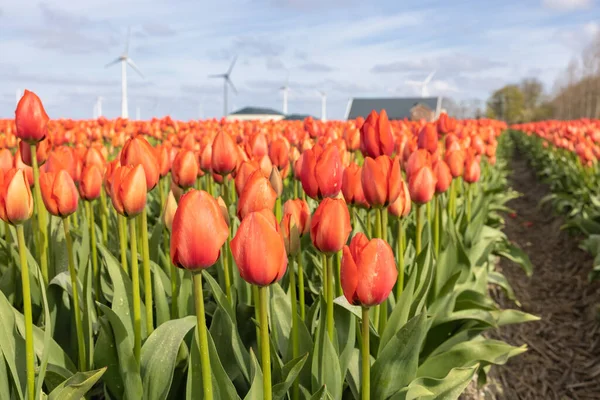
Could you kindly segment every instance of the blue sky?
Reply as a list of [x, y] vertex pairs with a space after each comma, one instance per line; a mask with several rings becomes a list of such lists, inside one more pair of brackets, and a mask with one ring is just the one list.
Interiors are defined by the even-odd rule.
[[282, 109], [282, 96], [279, 90], [289, 74], [290, 93], [289, 112], [320, 115], [319, 89], [327, 92], [329, 118], [343, 118], [349, 96], [414, 96], [419, 92], [409, 81], [422, 80], [433, 70], [438, 70], [429, 87], [430, 94], [451, 96], [457, 99], [486, 99], [493, 89], [528, 76], [536, 76], [546, 83], [548, 90], [573, 56], [579, 56], [583, 48], [600, 30], [600, 6], [598, 0], [489, 0], [421, 1], [301, 0], [231, 0], [209, 1], [177, 0], [58, 0], [42, 2], [0, 0], [0, 117], [13, 117], [16, 90], [26, 88], [39, 93], [51, 117], [91, 118], [96, 97], [104, 96], [103, 113], [110, 118], [120, 114], [120, 67], [103, 67], [123, 52], [128, 25], [132, 29], [130, 55], [145, 75], [144, 80], [129, 69], [129, 114], [133, 117], [138, 106], [143, 117], [170, 115], [176, 119], [222, 116], [222, 84], [207, 75], [224, 72], [235, 55], [240, 55], [231, 77], [239, 92], [229, 97], [230, 109], [251, 105]]

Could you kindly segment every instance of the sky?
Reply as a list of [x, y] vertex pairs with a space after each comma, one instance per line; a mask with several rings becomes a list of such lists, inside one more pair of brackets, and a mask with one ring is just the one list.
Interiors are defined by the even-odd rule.
[[226, 71], [234, 57], [239, 57], [230, 77], [239, 93], [229, 95], [229, 111], [248, 106], [282, 109], [281, 86], [289, 82], [289, 112], [321, 116], [320, 90], [327, 93], [327, 118], [344, 118], [349, 97], [419, 96], [421, 90], [410, 82], [424, 80], [432, 71], [436, 72], [428, 87], [430, 94], [448, 96], [458, 100], [479, 99], [485, 101], [494, 89], [532, 75], [543, 81], [549, 89], [571, 59], [579, 55], [587, 43], [600, 32], [600, 0], [461, 0], [445, 1], [423, 0], [144, 0], [80, 0], [26, 1], [0, 0], [0, 118], [14, 117], [16, 90], [30, 89], [40, 96], [51, 118], [91, 118], [97, 97], [103, 96], [102, 114], [110, 118], [121, 114], [121, 70], [119, 65], [104, 67], [123, 53], [128, 32], [131, 28], [129, 56], [144, 74], [144, 79], [128, 68], [129, 115], [134, 119], [138, 107], [142, 118], [167, 115], [182, 120], [223, 116], [223, 82], [208, 76]]

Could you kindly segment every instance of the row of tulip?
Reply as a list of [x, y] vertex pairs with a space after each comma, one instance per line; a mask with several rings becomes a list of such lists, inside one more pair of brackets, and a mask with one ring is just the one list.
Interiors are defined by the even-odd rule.
[[504, 276], [494, 268], [497, 255], [519, 262], [530, 275], [530, 261], [502, 234], [504, 204], [517, 195], [507, 187], [504, 152], [510, 144], [502, 123], [488, 120], [456, 121], [443, 114], [436, 123], [388, 121], [385, 111], [371, 113], [366, 120], [343, 122], [227, 123], [223, 121], [178, 122], [167, 119], [133, 123], [126, 120], [50, 121], [38, 97], [27, 90], [17, 107], [15, 120], [0, 122], [0, 210], [4, 225], [0, 248], [0, 340], [0, 399], [70, 398], [143, 399], [228, 399], [457, 398], [475, 376], [483, 381], [491, 364], [501, 364], [526, 349], [481, 336], [484, 331], [537, 318], [517, 310], [501, 310], [488, 295], [488, 284], [500, 285], [514, 301], [514, 294]]
[[552, 202], [556, 210], [567, 218], [564, 228], [574, 229], [586, 236], [580, 246], [594, 257], [594, 263], [589, 279], [600, 279], [600, 168], [598, 162], [600, 155], [600, 120], [581, 119], [572, 121], [551, 121], [511, 126], [514, 131], [513, 136], [541, 180], [548, 185], [551, 193], [544, 198], [543, 202]]

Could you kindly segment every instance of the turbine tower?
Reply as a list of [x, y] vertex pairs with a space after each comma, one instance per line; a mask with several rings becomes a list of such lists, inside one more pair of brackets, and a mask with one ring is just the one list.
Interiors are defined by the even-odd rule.
[[285, 84], [279, 89], [282, 91], [283, 99], [282, 111], [284, 115], [288, 115], [288, 94], [290, 89], [289, 86], [289, 73], [288, 71]]
[[415, 86], [418, 88], [420, 87], [420, 91], [421, 97], [429, 97], [429, 92], [427, 86], [431, 81], [433, 77], [437, 71], [435, 70], [429, 74], [424, 81], [419, 81], [409, 80], [405, 82], [410, 85]]
[[102, 116], [102, 101], [105, 99], [101, 96], [98, 96], [96, 100], [95, 109], [95, 118], [98, 118]]
[[223, 79], [224, 89], [223, 110], [223, 115], [225, 118], [228, 114], [228, 85], [230, 86], [235, 94], [237, 94], [237, 91], [230, 78], [232, 71], [237, 60], [237, 55], [233, 60], [227, 72], [220, 74], [209, 75], [209, 78], [219, 78]]
[[321, 121], [325, 122], [327, 120], [326, 111], [327, 97], [326, 92], [322, 91], [318, 91], [321, 97]]
[[121, 56], [120, 56], [105, 66], [105, 68], [121, 62], [121, 80], [122, 78], [121, 87], [122, 91], [121, 118], [128, 118], [128, 110], [127, 87], [127, 64], [143, 78], [144, 76], [137, 66], [129, 56], [129, 49], [130, 37], [131, 29], [129, 28], [128, 32], [124, 51]]

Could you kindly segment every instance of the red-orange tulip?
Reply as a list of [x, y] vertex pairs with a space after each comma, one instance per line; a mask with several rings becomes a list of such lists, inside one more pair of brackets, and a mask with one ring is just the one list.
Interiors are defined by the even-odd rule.
[[325, 197], [336, 197], [341, 190], [343, 175], [343, 167], [339, 152], [336, 146], [331, 145], [324, 149], [317, 145], [303, 153], [302, 162], [301, 183], [306, 194], [311, 198], [318, 199]]
[[185, 189], [193, 186], [196, 182], [199, 170], [199, 166], [196, 157], [192, 151], [184, 149], [180, 150], [173, 163], [171, 169], [172, 179], [175, 184]]
[[169, 151], [164, 145], [157, 147], [156, 152], [156, 156], [159, 167], [159, 172], [161, 177], [165, 177], [171, 169], [171, 161]]
[[362, 184], [362, 168], [355, 163], [352, 163], [344, 169], [342, 184], [342, 191], [344, 198], [348, 204], [366, 208], [370, 206], [365, 197]]
[[26, 174], [20, 169], [13, 168], [5, 172], [0, 169], [0, 219], [14, 225], [18, 225], [29, 219], [33, 213], [33, 200], [29, 184]]
[[260, 170], [257, 170], [249, 177], [239, 198], [237, 208], [237, 214], [239, 219], [242, 220], [250, 213], [264, 209], [273, 210], [278, 196], [271, 186], [269, 180], [264, 176]]
[[461, 150], [456, 150], [454, 151], [450, 151], [445, 154], [444, 160], [448, 166], [453, 177], [455, 178], [459, 177], [463, 175], [465, 161], [464, 158], [464, 152]]
[[422, 204], [429, 202], [433, 197], [436, 187], [436, 179], [432, 169], [428, 164], [414, 173], [410, 175], [408, 185], [411, 198], [415, 203]]
[[247, 181], [254, 171], [259, 170], [259, 167], [257, 163], [253, 161], [244, 161], [236, 172], [235, 181], [235, 186], [238, 197], [240, 196]]
[[362, 169], [361, 181], [364, 194], [367, 202], [374, 207], [385, 207], [395, 201], [398, 197], [400, 193], [400, 183], [402, 176], [400, 170], [398, 158], [394, 161], [388, 156], [380, 156], [375, 159], [368, 157], [365, 159], [365, 163]]
[[360, 129], [360, 148], [363, 155], [374, 158], [383, 155], [391, 156], [394, 150], [394, 141], [389, 121], [385, 110], [381, 110], [379, 115], [374, 109], [369, 115]]
[[226, 241], [230, 231], [224, 220], [216, 200], [206, 192], [192, 189], [182, 196], [174, 216], [172, 224], [172, 232], [170, 244], [170, 251], [173, 264], [180, 268], [191, 270], [205, 269], [213, 265], [219, 257], [221, 248]]
[[79, 185], [79, 192], [82, 199], [89, 201], [95, 200], [100, 196], [102, 188], [103, 178], [102, 174], [99, 169], [97, 165], [92, 164], [85, 167], [82, 173], [82, 176]]
[[287, 259], [284, 242], [277, 225], [272, 211], [263, 210], [262, 212], [252, 212], [243, 219], [230, 245], [233, 256], [242, 278], [249, 283], [260, 286], [267, 286], [281, 279], [285, 273], [287, 266]]
[[60, 170], [57, 172], [47, 172], [40, 175], [40, 187], [43, 201], [49, 213], [59, 217], [65, 217], [74, 213], [78, 207], [79, 195], [73, 179], [69, 173], [65, 170]]
[[434, 163], [433, 169], [436, 179], [436, 186], [435, 190], [437, 194], [443, 193], [447, 191], [452, 181], [452, 175], [450, 170], [447, 164], [443, 160], [439, 159]]
[[131, 166], [142, 165], [144, 171], [147, 191], [152, 190], [157, 184], [160, 176], [159, 167], [154, 148], [150, 144], [143, 136], [139, 135], [128, 140], [125, 144], [121, 152], [120, 162], [122, 166], [133, 165]]
[[465, 162], [465, 168], [463, 176], [465, 182], [470, 183], [474, 183], [478, 181], [480, 177], [481, 171], [480, 163], [479, 158], [472, 153], [467, 155]]
[[5, 172], [6, 172], [12, 168], [13, 168], [13, 156], [9, 149], [5, 148], [1, 149], [0, 150], [0, 171]]
[[297, 255], [300, 249], [300, 240], [301, 234], [296, 217], [293, 213], [284, 213], [281, 223], [280, 230], [281, 228], [281, 234], [284, 241], [286, 253], [290, 256], [294, 256]]
[[172, 225], [175, 213], [178, 207], [177, 202], [174, 195], [172, 191], [169, 191], [166, 202], [164, 207], [162, 220], [166, 228], [170, 231], [172, 230]]
[[285, 140], [281, 138], [278, 138], [271, 143], [269, 149], [269, 156], [273, 165], [279, 169], [283, 169], [287, 165], [289, 164], [289, 149], [287, 144]]
[[47, 115], [40, 99], [35, 93], [25, 90], [18, 104], [15, 112], [16, 136], [21, 139], [29, 143], [36, 143], [41, 141], [47, 136], [47, 125], [49, 118]]
[[238, 154], [237, 144], [226, 131], [222, 130], [216, 136], [212, 144], [212, 153], [211, 166], [214, 173], [221, 175], [226, 175], [233, 172], [237, 164]]
[[106, 160], [104, 156], [100, 150], [91, 146], [86, 152], [83, 158], [84, 167], [94, 165], [98, 168], [101, 173], [104, 173], [106, 166]]
[[318, 206], [311, 220], [310, 229], [311, 240], [316, 248], [322, 252], [328, 254], [334, 253], [340, 251], [346, 243], [351, 230], [350, 215], [346, 204], [343, 199], [326, 198]]
[[445, 113], [442, 113], [439, 117], [437, 123], [437, 127], [439, 131], [443, 134], [447, 134], [453, 132], [456, 128], [456, 124], [457, 126], [456, 120], [450, 117]]
[[426, 124], [421, 130], [418, 136], [417, 144], [418, 148], [427, 150], [430, 154], [434, 154], [438, 148], [438, 135], [436, 126], [432, 124]]
[[[37, 143], [36, 150], [36, 155], [38, 166], [42, 165], [47, 161], [51, 148], [49, 139], [45, 137], [45, 139]], [[19, 143], [19, 148], [22, 160], [26, 165], [31, 166], [33, 165], [31, 155], [31, 148], [29, 143], [21, 140]]]
[[373, 239], [369, 241], [363, 233], [358, 233], [351, 241], [350, 246], [344, 246], [341, 268], [341, 283], [344, 294], [349, 303], [368, 307], [380, 304], [386, 300], [395, 285], [398, 273], [392, 249], [388, 243], [381, 239]]
[[20, 151], [18, 148], [13, 159], [13, 167], [18, 169], [22, 169], [26, 176], [28, 184], [29, 182], [30, 187], [33, 187], [35, 183], [34, 181], [33, 172], [33, 168], [25, 164], [22, 159], [20, 155]]
[[112, 177], [111, 198], [114, 207], [119, 214], [129, 217], [134, 217], [141, 213], [146, 205], [147, 188], [146, 183], [146, 179], [143, 166], [139, 164], [134, 167], [130, 165], [120, 166], [114, 172]]
[[410, 195], [408, 187], [405, 181], [401, 179], [400, 188], [400, 194], [398, 197], [388, 208], [389, 213], [397, 217], [406, 217], [410, 213], [412, 204]]
[[61, 170], [66, 170], [74, 181], [78, 182], [81, 176], [82, 164], [72, 147], [62, 146], [54, 149], [50, 154], [47, 161], [44, 165], [44, 170], [47, 172], [54, 172], [56, 173]]
[[293, 214], [299, 229], [301, 235], [308, 233], [310, 227], [310, 223], [311, 217], [309, 208], [307, 202], [301, 199], [290, 199], [284, 203], [283, 210], [283, 214]]

